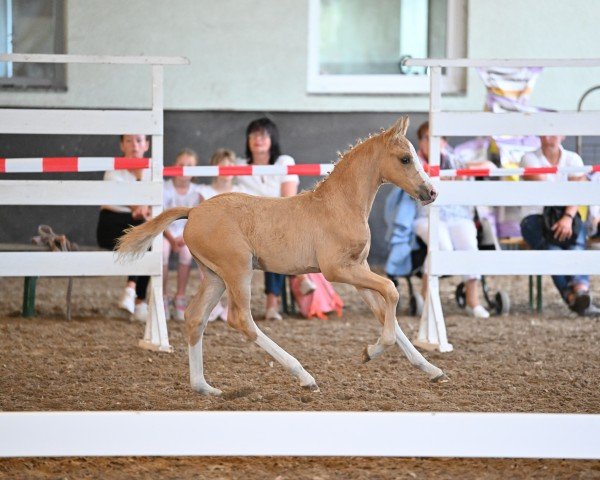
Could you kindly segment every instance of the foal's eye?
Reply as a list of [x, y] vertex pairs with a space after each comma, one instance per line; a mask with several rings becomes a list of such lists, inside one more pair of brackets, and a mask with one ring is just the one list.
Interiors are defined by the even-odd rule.
[[405, 165], [409, 164], [411, 161], [411, 157], [407, 156], [400, 158], [401, 163]]

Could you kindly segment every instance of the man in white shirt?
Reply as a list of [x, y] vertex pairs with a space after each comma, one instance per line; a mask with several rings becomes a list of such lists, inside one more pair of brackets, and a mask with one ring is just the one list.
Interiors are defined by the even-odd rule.
[[[533, 249], [564, 250], [585, 250], [586, 231], [582, 227], [574, 238], [573, 222], [578, 212], [578, 205], [564, 207], [563, 215], [551, 226], [552, 236], [544, 236], [544, 219], [542, 215], [543, 207], [539, 207], [521, 221], [521, 229], [523, 238]], [[536, 151], [525, 154], [521, 161], [521, 167], [571, 167], [584, 166], [583, 161], [577, 153], [566, 150], [561, 146], [565, 136], [540, 136], [541, 148]], [[591, 302], [589, 291], [589, 275], [578, 274], [573, 276], [557, 275], [552, 276], [553, 281], [567, 305], [580, 316], [598, 316], [600, 312]], [[566, 173], [527, 175], [524, 180], [543, 181], [581, 181], [586, 179], [584, 174], [566, 175]], [[565, 244], [570, 239], [569, 246]]]

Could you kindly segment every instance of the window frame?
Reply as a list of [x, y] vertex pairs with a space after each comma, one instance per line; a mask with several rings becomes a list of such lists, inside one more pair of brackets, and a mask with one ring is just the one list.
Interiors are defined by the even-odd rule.
[[[383, 74], [379, 75], [369, 74], [359, 75], [325, 74], [319, 73], [319, 28], [321, 5], [320, 0], [309, 0], [308, 25], [307, 93], [312, 94], [404, 94], [409, 95], [429, 93], [429, 75], [421, 75]], [[446, 58], [462, 58], [466, 56], [467, 17], [467, 0], [448, 0], [448, 14], [446, 48]], [[466, 89], [466, 74], [465, 69], [453, 68], [444, 70], [442, 76], [442, 93], [464, 93]]]
[[[13, 62], [3, 62], [11, 76], [0, 76], [0, 90], [14, 89], [36, 91], [42, 90], [57, 91], [64, 91], [67, 89], [66, 84], [66, 65], [62, 64], [54, 64], [55, 73], [54, 78], [34, 78], [19, 76], [13, 76]], [[66, 53], [66, 9], [64, 0], [53, 0], [56, 10], [54, 40], [54, 54], [62, 54]], [[14, 53], [31, 54], [38, 52], [14, 52], [12, 48], [12, 40], [8, 39], [13, 36], [12, 29], [12, 14], [9, 19], [8, 13], [12, 11], [12, 4], [15, 0], [6, 0], [7, 12], [6, 24], [7, 38], [2, 39], [6, 48], [8, 54]]]

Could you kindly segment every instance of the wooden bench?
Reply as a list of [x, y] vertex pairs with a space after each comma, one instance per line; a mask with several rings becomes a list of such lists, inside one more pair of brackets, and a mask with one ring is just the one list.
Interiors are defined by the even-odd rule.
[[[22, 317], [34, 317], [36, 313], [35, 308], [36, 289], [38, 276], [24, 277], [24, 284], [22, 310]], [[0, 243], [0, 252], [49, 252], [48, 246], [43, 245], [38, 245], [33, 243], [29, 244], [23, 243]], [[99, 248], [86, 246], [87, 247], [78, 246], [78, 251], [94, 251], [99, 250]]]

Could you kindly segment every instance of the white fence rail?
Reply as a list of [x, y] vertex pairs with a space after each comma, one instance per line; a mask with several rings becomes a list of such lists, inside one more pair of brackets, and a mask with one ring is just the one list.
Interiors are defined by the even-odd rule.
[[149, 111], [107, 110], [48, 110], [26, 109], [0, 109], [0, 132], [8, 134], [64, 134], [81, 135], [88, 134], [119, 135], [125, 132], [136, 134], [161, 135], [163, 131], [163, 121], [162, 112]]
[[490, 413], [363, 412], [32, 412], [28, 413], [0, 413], [0, 457], [59, 456], [170, 456], [199, 455], [210, 456], [361, 456], [541, 458], [600, 459], [600, 444], [597, 440], [600, 429], [600, 416], [570, 414]]
[[434, 112], [430, 114], [431, 130], [430, 135], [435, 136], [477, 136], [500, 135], [600, 135], [600, 112], [569, 112], [511, 113], [471, 112]]
[[600, 184], [596, 182], [543, 182], [521, 181], [517, 182], [507, 181], [444, 181], [435, 183], [439, 193], [435, 206], [451, 205], [490, 206], [525, 206], [548, 205], [588, 205], [600, 204]]

